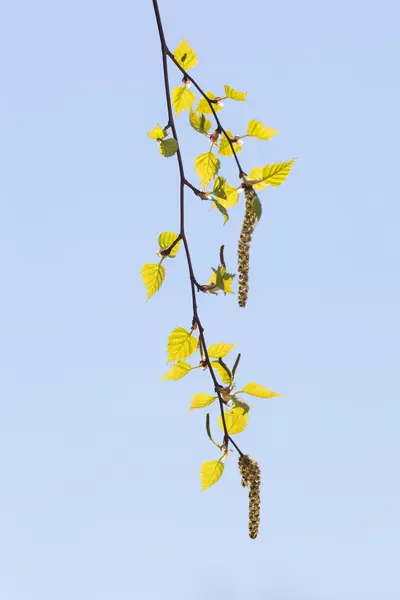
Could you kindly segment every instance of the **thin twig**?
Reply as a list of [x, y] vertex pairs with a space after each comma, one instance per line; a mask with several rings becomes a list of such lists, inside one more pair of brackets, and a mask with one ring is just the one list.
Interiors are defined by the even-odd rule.
[[[244, 455], [239, 448], [229, 435], [226, 423], [223, 402], [219, 389], [219, 384], [211, 363], [204, 334], [204, 329], [199, 316], [196, 295], [196, 288], [200, 287], [197, 281], [194, 273], [190, 251], [185, 231], [185, 207], [184, 198], [185, 184], [189, 187], [196, 193], [198, 190], [188, 182], [185, 176], [183, 161], [173, 114], [168, 74], [167, 56], [172, 56], [173, 60], [181, 70], [187, 75], [171, 54], [166, 43], [160, 14], [157, 0], [152, 0], [158, 29], [161, 46], [165, 93], [168, 113], [169, 125], [171, 128], [173, 136], [178, 143], [177, 157], [180, 176], [180, 231], [179, 236], [183, 243], [185, 251], [188, 266], [190, 281], [192, 298], [193, 314], [193, 320], [197, 325], [199, 332], [199, 339], [204, 355], [204, 359], [207, 365], [218, 397], [223, 425], [225, 443], [229, 440], [236, 449], [240, 455]], [[233, 148], [231, 144], [238, 166], [240, 174], [243, 173]], [[211, 107], [219, 127], [224, 132], [212, 107]], [[193, 81], [189, 76], [186, 77]], [[201, 94], [206, 97], [202, 91]], [[229, 138], [225, 133], [228, 140]]]

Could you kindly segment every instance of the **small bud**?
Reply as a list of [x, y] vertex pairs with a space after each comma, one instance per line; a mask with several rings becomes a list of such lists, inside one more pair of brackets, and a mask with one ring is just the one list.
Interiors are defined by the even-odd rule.
[[244, 143], [240, 136], [236, 136], [233, 138], [233, 142], [235, 142], [238, 146], [242, 147]]
[[209, 200], [211, 199], [211, 195], [209, 193], [201, 191], [200, 191], [196, 194], [203, 200]]
[[185, 75], [182, 80], [183, 83], [188, 90], [191, 86], [191, 82], [189, 78]]
[[217, 128], [210, 136], [210, 140], [216, 145], [220, 144], [219, 143], [220, 133]]

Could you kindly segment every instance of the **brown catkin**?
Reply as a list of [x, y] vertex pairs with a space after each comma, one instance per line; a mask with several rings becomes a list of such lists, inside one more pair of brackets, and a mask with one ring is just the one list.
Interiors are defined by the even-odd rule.
[[238, 273], [239, 277], [238, 290], [238, 302], [240, 307], [245, 307], [248, 298], [249, 280], [249, 274], [250, 244], [257, 220], [257, 219], [254, 209], [254, 201], [256, 194], [252, 187], [245, 187], [245, 213], [238, 245]]
[[242, 487], [249, 487], [249, 534], [250, 538], [255, 539], [258, 534], [258, 529], [260, 521], [260, 496], [261, 474], [259, 464], [247, 455], [243, 455], [239, 457], [239, 470], [242, 476]]

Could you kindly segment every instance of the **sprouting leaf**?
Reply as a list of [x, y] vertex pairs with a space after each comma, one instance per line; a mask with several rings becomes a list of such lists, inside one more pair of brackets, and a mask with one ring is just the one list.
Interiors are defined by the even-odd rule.
[[262, 205], [260, 200], [258, 196], [254, 190], [253, 199], [253, 206], [254, 212], [258, 221], [260, 220], [262, 212]]
[[197, 64], [197, 57], [194, 51], [189, 45], [185, 38], [177, 47], [174, 52], [174, 57], [181, 66], [186, 70], [188, 70], [193, 67]]
[[[196, 109], [196, 112], [203, 114], [213, 114], [209, 104], [207, 100], [203, 97], [200, 100], [198, 105]], [[222, 106], [218, 106], [218, 104], [213, 102], [212, 105], [214, 109], [215, 113], [221, 110]], [[207, 92], [206, 94], [208, 98], [212, 100], [216, 98], [216, 96], [211, 92]]]
[[[224, 135], [221, 137], [219, 153], [220, 155], [229, 156], [233, 156], [233, 152], [229, 142], [226, 136]], [[233, 144], [234, 149], [236, 153], [240, 152], [241, 151], [243, 146], [240, 142], [234, 141]], [[226, 132], [228, 136], [232, 139], [233, 137], [232, 133], [228, 130]]]
[[177, 152], [178, 148], [178, 142], [173, 138], [170, 138], [159, 141], [159, 150], [162, 155], [166, 157], [170, 157], [172, 156]]
[[192, 106], [195, 100], [195, 95], [193, 91], [189, 89], [184, 86], [177, 86], [172, 91], [172, 101], [176, 114], [188, 109]]
[[240, 92], [225, 84], [224, 88], [226, 97], [238, 101], [245, 101], [247, 97], [247, 92]]
[[217, 269], [212, 269], [213, 272], [210, 281], [212, 283], [219, 289], [225, 293], [233, 293], [231, 284], [233, 279], [235, 275], [227, 272], [225, 268], [220, 265]]
[[160, 289], [165, 278], [166, 271], [164, 267], [161, 263], [155, 264], [145, 263], [142, 268], [141, 273], [142, 279], [147, 291], [147, 299], [154, 295]]
[[242, 409], [243, 409], [244, 412], [242, 413], [244, 414], [248, 413], [250, 409], [250, 405], [239, 399], [235, 397], [236, 398], [232, 400], [234, 407], [238, 407]]
[[[242, 407], [236, 407], [228, 411], [225, 411], [225, 420], [227, 428], [228, 434], [231, 435], [240, 433], [244, 430], [247, 425], [248, 421], [248, 411], [246, 414]], [[221, 429], [224, 430], [223, 425], [222, 416], [220, 416], [218, 422]]]
[[225, 207], [215, 198], [213, 198], [212, 201], [214, 204], [214, 205], [224, 217], [224, 226], [226, 223], [229, 219], [229, 215]]
[[263, 169], [262, 175], [265, 182], [269, 185], [275, 187], [281, 185], [287, 177], [296, 159], [294, 158], [287, 162], [278, 163], [271, 165], [266, 165]]
[[235, 344], [220, 343], [216, 343], [211, 345], [210, 345], [208, 349], [208, 354], [210, 358], [223, 358], [232, 351], [232, 350], [235, 346]]
[[261, 398], [272, 398], [277, 397], [282, 395], [277, 393], [276, 393], [268, 389], [261, 385], [251, 382], [250, 381], [241, 391], [241, 393], [245, 393]]
[[269, 128], [264, 125], [259, 121], [255, 120], [251, 120], [248, 125], [247, 135], [254, 137], [261, 140], [267, 140], [271, 139], [274, 135], [278, 133], [278, 130], [276, 130]]
[[211, 122], [206, 118], [204, 114], [199, 114], [195, 112], [191, 109], [190, 111], [189, 120], [190, 123], [193, 128], [200, 133], [207, 135], [211, 127]]
[[[163, 232], [158, 236], [158, 241], [159, 247], [161, 251], [167, 250], [179, 236], [178, 234], [170, 232]], [[173, 248], [170, 253], [167, 257], [171, 258], [175, 258], [179, 250], [180, 245], [182, 240], [179, 240]]]
[[171, 333], [168, 339], [168, 344], [167, 348], [168, 354], [168, 362], [172, 362], [181, 359], [186, 358], [198, 350], [198, 339], [185, 329], [181, 327], [176, 327]]
[[165, 138], [168, 134], [168, 132], [162, 129], [162, 128], [158, 123], [157, 125], [154, 129], [149, 132], [148, 131], [148, 135], [151, 139], [156, 140], [161, 140]]
[[189, 411], [193, 410], [194, 409], [198, 409], [203, 408], [213, 403], [217, 397], [218, 396], [212, 396], [208, 394], [204, 393], [196, 393], [192, 399], [191, 405], [189, 409]]
[[210, 151], [200, 155], [195, 159], [195, 167], [200, 179], [203, 186], [205, 188], [211, 180], [215, 177], [219, 170], [220, 166], [220, 162], [218, 158]]
[[227, 385], [231, 384], [231, 379], [228, 374], [226, 370], [224, 368], [220, 363], [216, 361], [212, 361], [211, 364], [214, 370], [216, 370], [222, 382]]
[[201, 468], [200, 477], [201, 475], [201, 489], [204, 490], [212, 486], [219, 480], [223, 473], [224, 469], [224, 464], [220, 461], [213, 460], [215, 461], [207, 461], [202, 463]]
[[184, 360], [180, 360], [179, 362], [175, 363], [167, 373], [160, 378], [163, 380], [167, 380], [174, 381], [178, 380], [182, 378], [186, 375], [194, 368], [188, 363]]

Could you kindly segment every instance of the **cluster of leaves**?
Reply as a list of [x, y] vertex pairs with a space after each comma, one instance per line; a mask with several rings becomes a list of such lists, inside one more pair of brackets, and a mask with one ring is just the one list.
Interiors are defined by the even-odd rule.
[[[247, 201], [247, 214], [242, 227], [242, 238], [245, 231], [246, 256], [243, 260], [240, 275], [243, 279], [243, 262], [248, 270], [248, 247], [254, 224], [260, 220], [262, 208], [257, 192], [269, 186], [276, 187], [283, 183], [291, 170], [295, 159], [288, 161], [252, 168], [247, 174], [243, 171], [237, 156], [242, 151], [245, 137], [268, 141], [279, 132], [256, 120], [250, 120], [245, 133], [237, 134], [222, 127], [218, 113], [223, 109], [225, 101], [245, 102], [248, 92], [241, 92], [228, 85], [224, 85], [224, 94], [219, 96], [210, 91], [204, 92], [187, 72], [197, 65], [197, 55], [184, 38], [172, 54], [166, 46], [157, 4], [154, 0], [156, 14], [164, 60], [168, 56], [183, 74], [182, 84], [170, 90], [164, 64], [164, 74], [169, 118], [168, 125], [163, 128], [158, 124], [147, 135], [158, 143], [160, 153], [167, 158], [178, 153], [182, 185], [187, 185], [201, 200], [208, 201], [222, 214], [225, 224], [229, 218], [229, 211], [239, 200], [239, 193], [244, 190]], [[236, 448], [242, 461], [257, 464], [241, 452], [231, 437], [241, 433], [247, 427], [252, 406], [247, 400], [247, 396], [262, 398], [273, 398], [280, 395], [253, 381], [241, 387], [236, 385], [236, 377], [240, 359], [240, 353], [229, 366], [227, 358], [236, 344], [219, 342], [206, 346], [203, 329], [199, 319], [195, 297], [195, 288], [200, 292], [216, 294], [221, 290], [224, 295], [233, 293], [232, 284], [236, 275], [227, 271], [222, 246], [218, 267], [212, 268], [209, 282], [199, 285], [194, 275], [183, 223], [180, 233], [162, 232], [158, 239], [158, 263], [147, 263], [142, 267], [141, 274], [149, 298], [161, 288], [166, 276], [165, 259], [176, 257], [183, 239], [189, 267], [193, 304], [193, 320], [190, 328], [176, 327], [168, 337], [167, 350], [169, 369], [160, 379], [172, 381], [180, 380], [194, 370], [199, 369], [210, 372], [213, 388], [212, 393], [198, 392], [193, 395], [188, 412], [209, 407], [217, 401], [220, 409], [218, 424], [222, 432], [222, 440], [215, 440], [211, 432], [210, 413], [206, 413], [206, 432], [211, 442], [219, 450], [219, 457], [215, 460], [204, 461], [200, 468], [201, 489], [207, 489], [218, 481], [223, 474], [225, 461], [229, 454], [229, 443]], [[201, 190], [189, 183], [184, 176], [174, 117], [187, 111], [190, 126], [203, 137], [207, 138], [207, 148], [195, 158], [195, 168], [201, 184]], [[239, 183], [233, 186], [221, 173], [221, 157], [234, 157], [239, 170]], [[256, 537], [258, 529], [254, 524], [259, 515], [259, 468], [253, 479], [258, 482], [257, 508], [253, 508], [253, 522], [250, 536]], [[191, 85], [201, 94], [196, 103], [196, 95]], [[248, 225], [250, 212], [252, 223]], [[257, 494], [254, 487], [252, 494]]]
[[[268, 186], [276, 187], [283, 183], [293, 166], [295, 159], [288, 161], [251, 169], [248, 174], [242, 173], [242, 183], [236, 187], [229, 184], [224, 177], [218, 176], [221, 166], [219, 156], [225, 156], [230, 157], [240, 152], [243, 147], [243, 140], [247, 137], [262, 140], [270, 140], [279, 130], [268, 127], [258, 120], [249, 120], [246, 133], [235, 136], [229, 129], [222, 133], [217, 123], [214, 127], [210, 118], [223, 109], [225, 99], [243, 102], [247, 97], [247, 92], [240, 92], [227, 85], [223, 86], [225, 95], [217, 96], [211, 91], [206, 92], [207, 99], [201, 96], [194, 111], [193, 106], [196, 100], [196, 95], [191, 89], [191, 78], [184, 74], [183, 85], [175, 87], [172, 91], [172, 102], [176, 116], [189, 109], [189, 123], [197, 132], [209, 139], [209, 147], [207, 151], [197, 156], [195, 160], [195, 165], [202, 187], [200, 195], [203, 199], [212, 201], [216, 208], [223, 214], [225, 224], [229, 217], [228, 210], [238, 202], [238, 194], [243, 188], [243, 184], [260, 190]], [[186, 72], [197, 64], [197, 56], [185, 39], [179, 45], [173, 54], [176, 61]], [[148, 135], [159, 143], [160, 151], [163, 155], [169, 157], [176, 153], [178, 146], [177, 142], [172, 138], [165, 139], [168, 133], [158, 125]], [[213, 182], [211, 189], [206, 188]]]
[[[219, 381], [218, 390], [226, 407], [224, 416], [227, 432], [230, 436], [243, 432], [248, 423], [251, 405], [242, 398], [242, 394], [248, 395], [260, 398], [274, 398], [281, 395], [261, 385], [250, 381], [242, 389], [236, 390], [236, 373], [240, 358], [239, 354], [231, 368], [224, 359], [234, 348], [236, 344], [219, 342], [212, 344], [208, 348], [208, 356], [211, 360], [211, 366], [218, 373]], [[168, 362], [173, 363], [170, 369], [161, 379], [175, 381], [184, 377], [190, 372], [197, 369], [207, 370], [208, 366], [203, 354], [200, 340], [195, 334], [195, 326], [188, 330], [182, 327], [177, 327], [169, 334], [167, 348]], [[228, 449], [225, 441], [215, 441], [211, 435], [210, 424], [210, 416], [207, 412], [206, 419], [206, 429], [209, 439], [221, 452], [221, 456], [217, 461], [213, 460], [204, 462], [201, 467], [201, 486], [203, 490], [216, 483], [223, 473], [224, 467], [224, 462], [228, 455]], [[188, 412], [198, 409], [202, 409], [212, 404], [218, 399], [218, 395], [198, 391], [192, 398]], [[197, 364], [192, 365], [185, 359], [199, 353]], [[223, 433], [225, 433], [224, 423], [221, 415], [218, 420], [218, 424]]]

